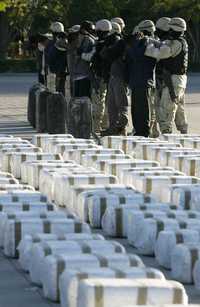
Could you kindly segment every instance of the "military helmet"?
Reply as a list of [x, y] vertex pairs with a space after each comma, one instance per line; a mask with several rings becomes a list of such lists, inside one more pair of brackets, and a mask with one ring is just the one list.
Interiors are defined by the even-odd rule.
[[177, 17], [176, 18], [172, 18], [169, 24], [170, 29], [176, 32], [185, 32], [187, 29], [186, 21], [184, 19]]
[[102, 19], [98, 21], [97, 20], [96, 27], [96, 31], [109, 32], [112, 30], [112, 25], [110, 21], [106, 19]]
[[57, 33], [64, 32], [64, 25], [60, 22], [55, 22], [51, 24], [50, 29], [53, 33]]
[[150, 20], [145, 20], [141, 22], [138, 24], [138, 27], [139, 31], [143, 32], [146, 31], [150, 33], [154, 33], [156, 29], [155, 28], [154, 22]]
[[114, 17], [116, 18], [112, 18], [111, 21], [112, 22], [114, 22], [120, 25], [122, 32], [125, 27], [125, 23], [124, 20], [120, 17]]
[[111, 22], [112, 26], [112, 31], [110, 32], [114, 33], [121, 34], [122, 31], [120, 25], [119, 24], [115, 22]]
[[168, 32], [170, 28], [169, 25], [171, 21], [171, 18], [167, 17], [161, 17], [161, 18], [157, 20], [156, 25], [156, 29], [161, 30], [165, 32]]

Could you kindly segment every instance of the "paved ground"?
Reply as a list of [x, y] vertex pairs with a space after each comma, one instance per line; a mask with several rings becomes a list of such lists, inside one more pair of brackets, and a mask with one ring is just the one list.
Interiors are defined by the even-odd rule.
[[[27, 96], [28, 90], [35, 80], [35, 75], [0, 75], [0, 133], [9, 133], [29, 136], [33, 131], [26, 121], [26, 116]], [[30, 283], [28, 276], [22, 272], [16, 260], [6, 259], [0, 251], [0, 307], [36, 307], [58, 306], [57, 304], [53, 304], [42, 297], [41, 290]], [[186, 107], [189, 123], [191, 133], [200, 133], [199, 119], [200, 115], [200, 74], [194, 74], [189, 76], [189, 80], [186, 100], [187, 102]], [[190, 301], [192, 303], [200, 303], [200, 294], [191, 286], [187, 286], [186, 289], [189, 295]], [[157, 267], [154, 258], [148, 257], [142, 257], [146, 265]], [[128, 247], [125, 240], [120, 241], [126, 246], [129, 252], [135, 252], [133, 248]], [[165, 275], [170, 279], [170, 272], [164, 271]]]

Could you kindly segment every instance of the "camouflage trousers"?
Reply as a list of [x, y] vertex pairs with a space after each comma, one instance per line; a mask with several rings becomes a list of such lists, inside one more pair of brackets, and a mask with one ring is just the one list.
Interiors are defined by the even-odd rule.
[[105, 106], [106, 101], [107, 85], [101, 80], [99, 84], [98, 92], [97, 92], [93, 89], [91, 98], [93, 106], [93, 128], [96, 133], [99, 133], [100, 131], [108, 126], [108, 113], [106, 105]]
[[185, 89], [180, 87], [178, 87], [174, 88], [177, 98], [177, 103], [174, 103], [171, 99], [168, 88], [164, 87], [162, 90], [161, 97], [156, 99], [156, 113], [160, 128], [162, 134], [167, 133], [172, 133], [173, 129], [173, 125], [174, 121], [177, 129], [177, 130], [184, 134], [185, 133], [187, 133], [188, 129], [188, 125], [186, 116], [185, 111]]
[[152, 89], [152, 94], [149, 105], [151, 117], [150, 115], [150, 137], [155, 138], [159, 137], [159, 133], [160, 135], [157, 118], [156, 104], [155, 89]]

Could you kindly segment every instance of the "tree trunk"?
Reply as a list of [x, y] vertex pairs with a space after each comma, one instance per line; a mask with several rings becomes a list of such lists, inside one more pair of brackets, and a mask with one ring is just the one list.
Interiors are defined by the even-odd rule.
[[2, 12], [0, 14], [0, 59], [4, 59], [6, 57], [7, 53], [7, 51], [9, 40], [10, 35], [9, 34], [9, 26], [8, 17], [6, 13]]

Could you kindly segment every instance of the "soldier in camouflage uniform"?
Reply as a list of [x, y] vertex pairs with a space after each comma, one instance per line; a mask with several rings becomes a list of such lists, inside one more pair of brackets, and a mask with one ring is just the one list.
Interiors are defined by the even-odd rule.
[[101, 53], [105, 46], [105, 42], [110, 33], [112, 29], [111, 21], [105, 19], [101, 19], [96, 24], [96, 32], [98, 37], [98, 41], [96, 43], [96, 52], [93, 58], [92, 70], [94, 75], [93, 82], [94, 80], [93, 87], [92, 95], [93, 111], [93, 116], [94, 132], [99, 133], [103, 127], [103, 125], [107, 127], [107, 115], [105, 103], [107, 90], [107, 85], [106, 81], [104, 77], [105, 64], [101, 56]]
[[[165, 52], [162, 52], [162, 59], [160, 62], [163, 71], [163, 75], [168, 75], [168, 79], [167, 81], [163, 79], [162, 88], [159, 106], [159, 123], [162, 134], [168, 133], [172, 133], [173, 127], [173, 122], [175, 122], [177, 130], [184, 134], [188, 132], [188, 126], [184, 108], [185, 100], [185, 92], [187, 81], [188, 53], [188, 45], [184, 37], [184, 33], [186, 30], [186, 22], [181, 18], [172, 18], [169, 24], [170, 31], [169, 35], [170, 35], [169, 39], [164, 42], [170, 47], [165, 49]], [[159, 56], [158, 55], [158, 50], [156, 51], [150, 48], [152, 52], [146, 51], [148, 56], [152, 56], [149, 54], [151, 53], [157, 54], [155, 57]]]

